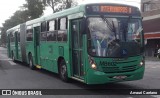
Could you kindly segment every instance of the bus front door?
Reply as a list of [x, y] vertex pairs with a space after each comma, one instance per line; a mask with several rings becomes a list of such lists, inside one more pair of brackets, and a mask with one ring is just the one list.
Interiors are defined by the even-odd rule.
[[71, 34], [72, 42], [71, 40], [72, 44], [72, 67], [73, 71], [72, 71], [73, 73], [73, 77], [80, 78], [78, 79], [83, 79], [83, 61], [82, 56], [83, 56], [82, 52], [83, 54], [82, 50], [83, 52], [82, 47], [83, 47], [82, 42], [83, 44], [82, 34], [80, 33], [80, 29], [81, 19], [77, 19], [79, 20], [72, 20], [71, 23]]

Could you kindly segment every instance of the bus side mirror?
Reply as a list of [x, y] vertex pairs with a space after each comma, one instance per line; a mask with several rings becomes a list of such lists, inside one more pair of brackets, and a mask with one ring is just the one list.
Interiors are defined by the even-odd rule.
[[80, 33], [85, 34], [86, 34], [86, 25], [87, 27], [86, 23], [86, 19], [84, 18], [83, 18], [80, 25]]

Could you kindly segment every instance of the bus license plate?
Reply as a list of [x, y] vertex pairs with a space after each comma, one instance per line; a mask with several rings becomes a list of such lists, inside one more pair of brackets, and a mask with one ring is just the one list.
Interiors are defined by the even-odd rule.
[[126, 76], [115, 76], [112, 78], [117, 79], [124, 79], [128, 77]]

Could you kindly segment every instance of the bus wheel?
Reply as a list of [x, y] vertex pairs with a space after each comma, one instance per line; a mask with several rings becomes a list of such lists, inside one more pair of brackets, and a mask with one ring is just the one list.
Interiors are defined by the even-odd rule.
[[66, 60], [61, 60], [59, 67], [60, 67], [59, 72], [60, 77], [63, 81], [68, 82], [68, 80], [67, 67], [65, 61]]
[[33, 59], [31, 54], [29, 57], [29, 65], [30, 69], [34, 70], [35, 68], [34, 64], [33, 63]]

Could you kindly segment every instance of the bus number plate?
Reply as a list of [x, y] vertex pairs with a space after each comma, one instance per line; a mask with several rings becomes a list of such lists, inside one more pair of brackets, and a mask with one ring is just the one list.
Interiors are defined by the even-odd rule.
[[115, 76], [112, 78], [117, 79], [124, 79], [128, 77], [126, 76]]

